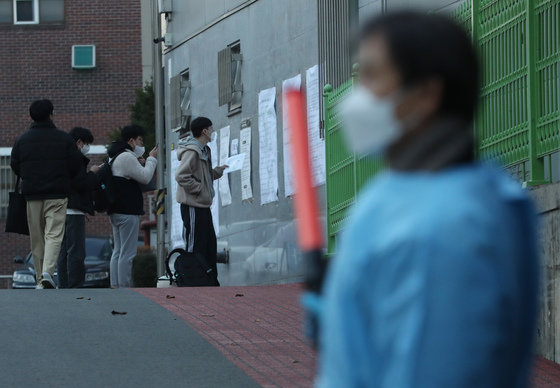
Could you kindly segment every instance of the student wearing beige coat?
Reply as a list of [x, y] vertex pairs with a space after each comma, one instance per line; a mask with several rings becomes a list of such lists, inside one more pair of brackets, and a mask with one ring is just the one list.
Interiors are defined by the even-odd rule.
[[216, 284], [219, 285], [217, 278], [217, 242], [210, 209], [214, 195], [213, 181], [222, 177], [226, 165], [213, 168], [210, 148], [206, 145], [211, 141], [211, 136], [213, 132], [212, 122], [207, 117], [199, 117], [192, 121], [190, 129], [192, 136], [179, 141], [178, 158], [181, 162], [176, 174], [178, 185], [176, 197], [181, 206], [181, 214], [184, 226], [183, 231], [186, 251], [200, 253], [216, 276]]

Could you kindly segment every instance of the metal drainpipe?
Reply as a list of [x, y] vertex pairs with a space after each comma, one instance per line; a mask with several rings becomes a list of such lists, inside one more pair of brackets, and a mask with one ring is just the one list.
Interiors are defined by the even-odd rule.
[[[155, 96], [155, 120], [156, 142], [159, 146], [157, 158], [158, 159], [157, 168], [157, 188], [160, 190], [165, 187], [164, 165], [165, 155], [165, 145], [164, 122], [163, 109], [164, 99], [162, 60], [162, 43], [160, 42], [153, 46], [153, 84]], [[165, 254], [165, 215], [161, 214], [157, 216], [157, 259], [158, 277], [165, 274], [164, 266]], [[152, 10], [152, 36], [159, 39], [161, 32], [161, 22], [157, 0], [151, 0]]]

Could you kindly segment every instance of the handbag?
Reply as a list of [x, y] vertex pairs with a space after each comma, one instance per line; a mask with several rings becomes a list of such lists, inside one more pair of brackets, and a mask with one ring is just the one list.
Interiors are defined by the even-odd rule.
[[9, 202], [6, 221], [5, 232], [22, 234], [25, 235], [29, 235], [29, 231], [27, 217], [27, 206], [26, 201], [23, 195], [20, 191], [20, 178], [18, 175], [14, 192], [9, 192]]

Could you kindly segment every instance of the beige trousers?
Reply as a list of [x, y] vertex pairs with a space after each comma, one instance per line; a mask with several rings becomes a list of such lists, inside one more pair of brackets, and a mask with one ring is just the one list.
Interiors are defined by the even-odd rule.
[[31, 248], [36, 276], [36, 280], [38, 284], [42, 281], [42, 273], [47, 272], [52, 276], [54, 272], [59, 254], [64, 234], [66, 213], [68, 198], [63, 199], [37, 200], [31, 200], [27, 201], [27, 217], [30, 235]]

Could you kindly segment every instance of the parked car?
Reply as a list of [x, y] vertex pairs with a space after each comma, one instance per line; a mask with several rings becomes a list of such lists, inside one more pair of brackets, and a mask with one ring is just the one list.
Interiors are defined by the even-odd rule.
[[[85, 281], [82, 287], [110, 287], [110, 261], [112, 253], [112, 246], [109, 238], [86, 237], [86, 253], [85, 264], [86, 270]], [[36, 284], [32, 255], [30, 252], [25, 258], [19, 256], [14, 258], [14, 262], [22, 264], [22, 266], [13, 273], [13, 279], [12, 288], [17, 289], [34, 289]], [[55, 270], [54, 278], [55, 284], [59, 281]]]

